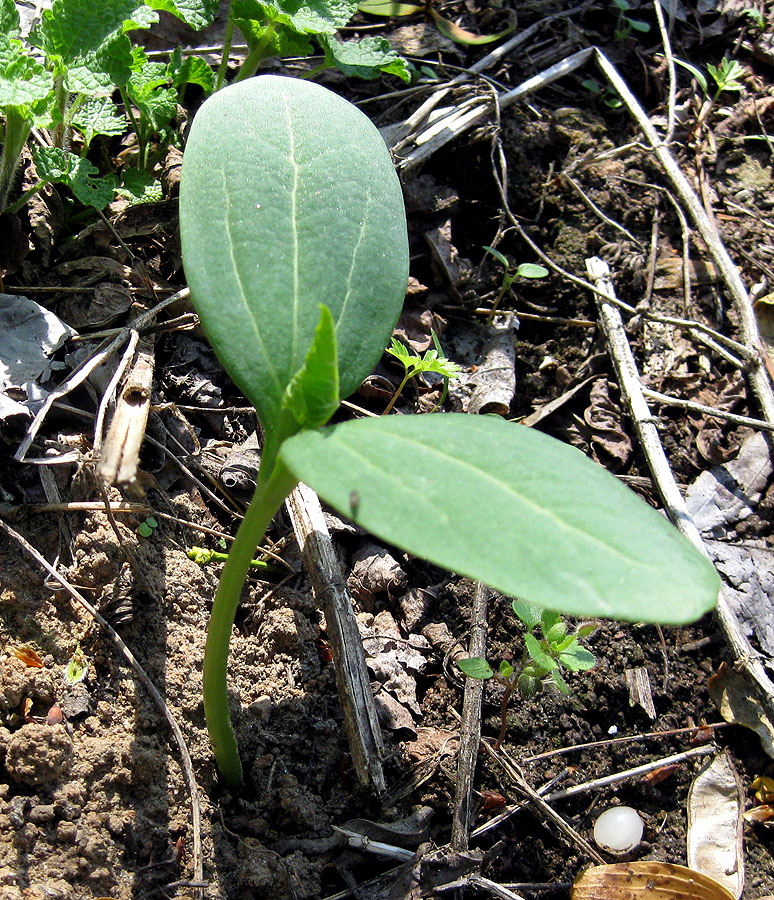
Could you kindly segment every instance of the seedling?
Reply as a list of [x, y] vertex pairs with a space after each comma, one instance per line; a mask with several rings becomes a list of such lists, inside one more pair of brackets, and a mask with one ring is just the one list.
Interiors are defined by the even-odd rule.
[[64, 678], [66, 683], [71, 686], [77, 684], [85, 678], [88, 672], [89, 665], [88, 660], [82, 651], [79, 644], [65, 667]]
[[717, 102], [721, 94], [725, 91], [742, 91], [745, 85], [741, 80], [745, 73], [744, 67], [735, 60], [724, 57], [717, 67], [711, 64], [707, 64], [707, 69], [715, 86], [714, 93], [710, 93], [709, 82], [700, 69], [680, 59], [675, 58], [675, 63], [682, 67], [694, 77], [702, 91], [705, 99], [690, 134], [695, 134], [707, 119]]
[[617, 9], [617, 20], [614, 32], [614, 40], [619, 41], [624, 40], [630, 36], [633, 31], [641, 33], [645, 33], [649, 32], [651, 27], [649, 23], [638, 19], [633, 18], [628, 14], [631, 8], [627, 0], [612, 0]]
[[[193, 546], [186, 551], [187, 557], [200, 565], [204, 566], [214, 562], [228, 562], [228, 553], [221, 552], [206, 548]], [[261, 570], [269, 574], [273, 574], [282, 573], [282, 569], [263, 560], [252, 559], [250, 562], [250, 567]]]
[[446, 396], [450, 379], [459, 377], [462, 367], [443, 356], [441, 346], [436, 334], [431, 330], [434, 349], [426, 351], [423, 357], [413, 353], [394, 337], [386, 352], [398, 359], [404, 367], [404, 378], [382, 414], [389, 413], [409, 380], [422, 373], [429, 372], [440, 374], [443, 378], [443, 392], [436, 409], [442, 404]]
[[759, 32], [765, 32], [769, 24], [764, 12], [756, 8], [743, 9], [742, 14], [748, 17]]
[[408, 243], [402, 192], [384, 141], [372, 123], [352, 104], [312, 82], [266, 75], [232, 85], [206, 99], [193, 122], [183, 160], [180, 199], [182, 253], [191, 295], [211, 345], [236, 385], [255, 407], [265, 435], [257, 487], [224, 565], [209, 623], [203, 671], [204, 709], [218, 767], [226, 784], [239, 785], [243, 773], [229, 712], [226, 678], [228, 646], [240, 592], [255, 552], [281, 503], [301, 480], [337, 511], [389, 543], [507, 594], [571, 614], [666, 622], [690, 622], [715, 605], [719, 582], [713, 567], [668, 522], [602, 468], [571, 447], [531, 429], [495, 417], [454, 414], [383, 416], [325, 426], [344, 397], [355, 391], [381, 357], [401, 310], [408, 276]]
[[529, 263], [523, 263], [513, 267], [505, 255], [493, 248], [485, 245], [483, 249], [503, 265], [503, 278], [498, 293], [488, 317], [487, 322], [491, 324], [502, 300], [506, 293], [511, 289], [514, 282], [520, 277], [532, 279], [538, 279], [546, 277], [549, 273], [547, 269], [541, 265]]
[[158, 526], [158, 521], [153, 517], [148, 516], [137, 528], [137, 533], [140, 537], [147, 538], [151, 537], [154, 534], [155, 530]]
[[592, 93], [596, 95], [600, 102], [601, 102], [610, 109], [620, 109], [623, 104], [620, 98], [613, 88], [608, 85], [604, 85], [596, 78], [591, 77], [582, 80], [580, 84]]
[[[541, 692], [548, 683], [569, 696], [570, 690], [561, 672], [562, 668], [572, 671], [588, 670], [596, 666], [596, 658], [590, 651], [580, 645], [580, 641], [595, 630], [595, 625], [582, 625], [574, 632], [568, 634], [567, 626], [558, 613], [543, 609], [525, 601], [515, 599], [511, 602], [513, 611], [525, 626], [524, 646], [521, 659], [515, 666], [504, 659], [496, 672], [483, 657], [471, 657], [459, 660], [457, 664], [461, 671], [469, 677], [485, 680], [493, 679], [505, 688], [501, 703], [501, 730], [494, 747], [498, 750], [506, 734], [506, 714], [508, 702], [515, 691], [527, 700]], [[535, 633], [539, 628], [542, 633], [540, 639]]]

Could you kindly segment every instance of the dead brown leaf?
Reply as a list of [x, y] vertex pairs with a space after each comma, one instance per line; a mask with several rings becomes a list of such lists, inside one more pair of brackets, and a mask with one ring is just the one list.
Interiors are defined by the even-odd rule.
[[593, 867], [586, 870], [574, 881], [570, 900], [651, 900], [736, 900], [732, 894], [710, 877], [682, 866], [656, 861], [638, 861]]

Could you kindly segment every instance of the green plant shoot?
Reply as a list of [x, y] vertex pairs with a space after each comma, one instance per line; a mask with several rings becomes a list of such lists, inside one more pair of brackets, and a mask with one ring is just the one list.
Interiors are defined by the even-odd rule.
[[209, 340], [228, 373], [256, 409], [265, 435], [257, 488], [225, 563], [208, 627], [203, 674], [205, 715], [223, 781], [234, 787], [242, 778], [241, 762], [229, 714], [226, 681], [228, 647], [234, 616], [250, 562], [278, 507], [299, 480], [309, 485], [330, 505], [382, 539], [437, 564], [544, 607], [573, 614], [671, 623], [694, 620], [715, 605], [719, 582], [713, 567], [660, 515], [599, 466], [558, 440], [498, 418], [455, 414], [386, 416], [325, 425], [342, 398], [354, 392], [379, 359], [400, 313], [408, 277], [408, 242], [402, 194], [387, 148], [373, 124], [349, 102], [311, 82], [267, 75], [248, 79], [214, 94], [199, 108], [184, 155], [180, 197], [182, 255], [192, 297]]
[[514, 267], [504, 254], [494, 248], [485, 245], [483, 249], [497, 260], [503, 267], [503, 275], [500, 287], [487, 319], [487, 323], [491, 324], [502, 300], [505, 295], [512, 287], [517, 278], [522, 277], [530, 279], [541, 279], [549, 275], [548, 269], [538, 264], [524, 263]]
[[413, 377], [425, 372], [431, 372], [442, 375], [444, 382], [444, 389], [441, 404], [445, 398], [450, 379], [459, 377], [462, 367], [443, 356], [438, 338], [434, 331], [430, 331], [435, 349], [427, 350], [422, 357], [413, 353], [394, 337], [386, 352], [398, 359], [404, 367], [404, 376], [395, 393], [384, 410], [383, 415], [389, 413], [409, 380]]
[[[481, 657], [471, 657], [458, 660], [457, 667], [469, 677], [483, 680], [494, 679], [505, 688], [501, 703], [501, 730], [495, 745], [495, 750], [501, 745], [506, 733], [506, 713], [508, 702], [515, 691], [526, 700], [542, 691], [548, 683], [567, 695], [570, 690], [562, 674], [562, 668], [572, 671], [584, 671], [596, 666], [596, 658], [590, 651], [580, 645], [580, 641], [596, 630], [592, 624], [581, 625], [575, 632], [569, 633], [567, 626], [558, 613], [543, 609], [526, 601], [515, 599], [511, 602], [513, 611], [525, 626], [524, 645], [521, 658], [515, 665], [503, 660], [497, 670], [493, 670], [487, 660]], [[535, 635], [537, 629], [541, 629], [542, 637]]]

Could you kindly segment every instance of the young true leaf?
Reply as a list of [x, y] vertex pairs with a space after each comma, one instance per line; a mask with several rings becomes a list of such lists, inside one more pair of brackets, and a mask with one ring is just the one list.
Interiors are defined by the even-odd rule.
[[517, 598], [512, 600], [511, 606], [513, 611], [522, 623], [530, 630], [531, 630], [541, 623], [543, 611], [540, 607], [532, 603]]
[[412, 79], [407, 61], [394, 50], [386, 39], [373, 36], [363, 38], [358, 41], [341, 41], [334, 35], [319, 34], [315, 38], [325, 52], [325, 66], [336, 66], [345, 75], [368, 79], [377, 78], [381, 73], [395, 75], [407, 83]]
[[557, 668], [558, 665], [551, 655], [545, 651], [538, 640], [533, 633], [526, 633], [524, 636], [525, 645], [530, 658], [542, 669], [546, 672], [550, 672]]
[[273, 431], [286, 387], [304, 363], [317, 325], [321, 303], [330, 309], [336, 326], [341, 396], [352, 394], [379, 359], [401, 308], [407, 281], [408, 248], [401, 190], [385, 143], [372, 123], [351, 104], [315, 83], [275, 76], [259, 76], [214, 94], [201, 107], [193, 123], [184, 158], [180, 202], [180, 217], [183, 257], [194, 302], [213, 347], [230, 375], [257, 409], [264, 428]]
[[202, 87], [206, 94], [210, 94], [214, 87], [214, 74], [212, 69], [203, 57], [188, 56], [183, 60], [181, 51], [179, 47], [173, 51], [167, 69], [173, 87], [179, 88], [187, 84], [196, 84]]
[[145, 0], [148, 6], [157, 10], [162, 10], [176, 16], [195, 30], [199, 31], [209, 26], [214, 20], [219, 8], [219, 0]]
[[66, 184], [81, 203], [101, 210], [113, 199], [116, 183], [115, 176], [99, 177], [99, 170], [86, 159], [79, 157], [71, 152], [49, 147], [41, 147], [33, 149], [33, 157], [39, 178], [44, 182]]
[[484, 680], [490, 679], [495, 674], [489, 664], [484, 658], [478, 657], [472, 657], [457, 660], [457, 665], [462, 672], [469, 677]]
[[71, 123], [83, 136], [86, 151], [95, 135], [119, 135], [124, 133], [126, 129], [126, 119], [118, 113], [118, 109], [109, 97], [100, 97], [86, 100], [78, 109], [71, 119]]
[[[96, 50], [112, 37], [134, 26], [148, 27], [148, 7], [140, 0], [54, 0], [50, 8], [43, 11], [40, 25], [34, 35], [35, 40], [50, 59], [60, 59], [66, 66]], [[158, 19], [157, 15], [153, 13], [153, 19]], [[137, 15], [139, 20], [133, 21]]]
[[593, 668], [596, 664], [596, 658], [591, 652], [576, 643], [559, 653], [559, 662], [566, 668], [571, 671], [583, 671]]
[[350, 492], [359, 492], [358, 524], [403, 549], [510, 594], [569, 614], [672, 623], [692, 621], [716, 603], [719, 580], [712, 566], [664, 518], [603, 469], [571, 447], [531, 429], [493, 417], [441, 414], [432, 416], [402, 416], [346, 422], [321, 431], [300, 433], [284, 443], [279, 457], [298, 479], [308, 484], [341, 513], [348, 516]]
[[335, 326], [331, 313], [327, 306], [321, 305], [319, 322], [313, 342], [303, 367], [294, 375], [283, 397], [282, 409], [289, 412], [294, 421], [291, 431], [295, 432], [300, 428], [318, 428], [325, 424], [335, 412], [340, 404], [337, 354]]

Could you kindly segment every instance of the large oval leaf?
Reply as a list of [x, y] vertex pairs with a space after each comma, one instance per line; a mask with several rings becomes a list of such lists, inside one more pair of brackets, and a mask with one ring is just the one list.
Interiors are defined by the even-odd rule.
[[295, 476], [315, 489], [326, 502], [384, 540], [442, 566], [539, 605], [570, 614], [667, 623], [692, 622], [715, 604], [720, 583], [712, 566], [666, 519], [582, 453], [542, 433], [492, 417], [441, 414], [358, 420], [294, 436], [284, 443], [280, 456]]
[[196, 115], [184, 154], [180, 198], [180, 219], [183, 261], [193, 300], [211, 344], [233, 380], [256, 407], [264, 426], [272, 428], [285, 387], [303, 364], [318, 321], [320, 304], [325, 304], [335, 316], [342, 396], [354, 391], [380, 358], [401, 308], [407, 282], [408, 252], [402, 192], [387, 149], [375, 126], [357, 108], [330, 91], [310, 82], [267, 74], [232, 85], [208, 98]]

